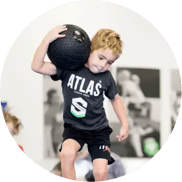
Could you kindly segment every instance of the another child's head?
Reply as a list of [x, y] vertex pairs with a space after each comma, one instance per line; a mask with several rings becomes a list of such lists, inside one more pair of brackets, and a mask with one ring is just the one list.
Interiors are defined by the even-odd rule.
[[110, 67], [115, 61], [117, 59], [118, 59], [122, 52], [123, 44], [122, 40], [120, 38], [119, 33], [118, 35], [115, 31], [108, 29], [101, 29], [96, 33], [91, 42], [91, 53], [87, 63], [84, 65], [86, 66], [94, 73], [99, 73], [107, 71]]
[[4, 117], [9, 130], [12, 136], [17, 135], [19, 132], [21, 124], [20, 120], [15, 116], [10, 114], [10, 113], [5, 111], [4, 113]]

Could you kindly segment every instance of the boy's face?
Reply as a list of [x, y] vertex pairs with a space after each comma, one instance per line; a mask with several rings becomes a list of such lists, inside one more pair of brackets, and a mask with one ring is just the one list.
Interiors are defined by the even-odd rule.
[[88, 61], [88, 62], [84, 65], [90, 69], [90, 71], [96, 74], [101, 73], [107, 71], [119, 56], [119, 54], [113, 54], [112, 50], [110, 49], [102, 50], [104, 49], [100, 49], [93, 51], [90, 55]]

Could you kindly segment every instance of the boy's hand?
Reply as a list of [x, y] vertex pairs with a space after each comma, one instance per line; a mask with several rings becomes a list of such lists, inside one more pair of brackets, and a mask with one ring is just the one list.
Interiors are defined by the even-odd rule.
[[119, 140], [117, 141], [122, 141], [126, 139], [128, 137], [129, 133], [129, 126], [130, 125], [126, 124], [122, 126], [121, 125], [120, 135], [118, 135], [115, 137]]
[[60, 35], [59, 33], [60, 33], [67, 30], [66, 26], [58, 26], [49, 31], [47, 35], [45, 36], [44, 40], [46, 40], [49, 44], [58, 38], [61, 38], [67, 36], [63, 34]]

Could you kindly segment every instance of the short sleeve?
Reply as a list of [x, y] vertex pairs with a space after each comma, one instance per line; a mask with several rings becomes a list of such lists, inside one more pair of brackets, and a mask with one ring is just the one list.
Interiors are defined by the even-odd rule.
[[51, 79], [54, 81], [62, 80], [64, 75], [66, 71], [67, 70], [62, 70], [64, 69], [57, 68], [57, 74], [53, 75], [50, 75]]
[[109, 77], [108, 81], [109, 79], [109, 83], [106, 90], [105, 91], [105, 92], [106, 98], [107, 96], [110, 100], [114, 99], [116, 94], [118, 93], [118, 89], [114, 80], [109, 70], [109, 76], [107, 77]]

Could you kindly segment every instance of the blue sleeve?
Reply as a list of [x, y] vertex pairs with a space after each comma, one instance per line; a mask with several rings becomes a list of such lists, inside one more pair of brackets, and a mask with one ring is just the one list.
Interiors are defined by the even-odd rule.
[[66, 71], [67, 70], [63, 70], [59, 68], [57, 68], [57, 74], [53, 75], [50, 76], [53, 81], [55, 81], [62, 80], [64, 75]]
[[106, 91], [105, 89], [105, 93], [106, 97], [107, 97], [111, 100], [115, 98], [115, 96], [118, 92], [118, 89], [114, 80], [109, 70], [108, 74], [109, 72], [108, 78], [109, 76], [108, 81], [109, 81], [108, 84], [109, 82], [107, 89]]

